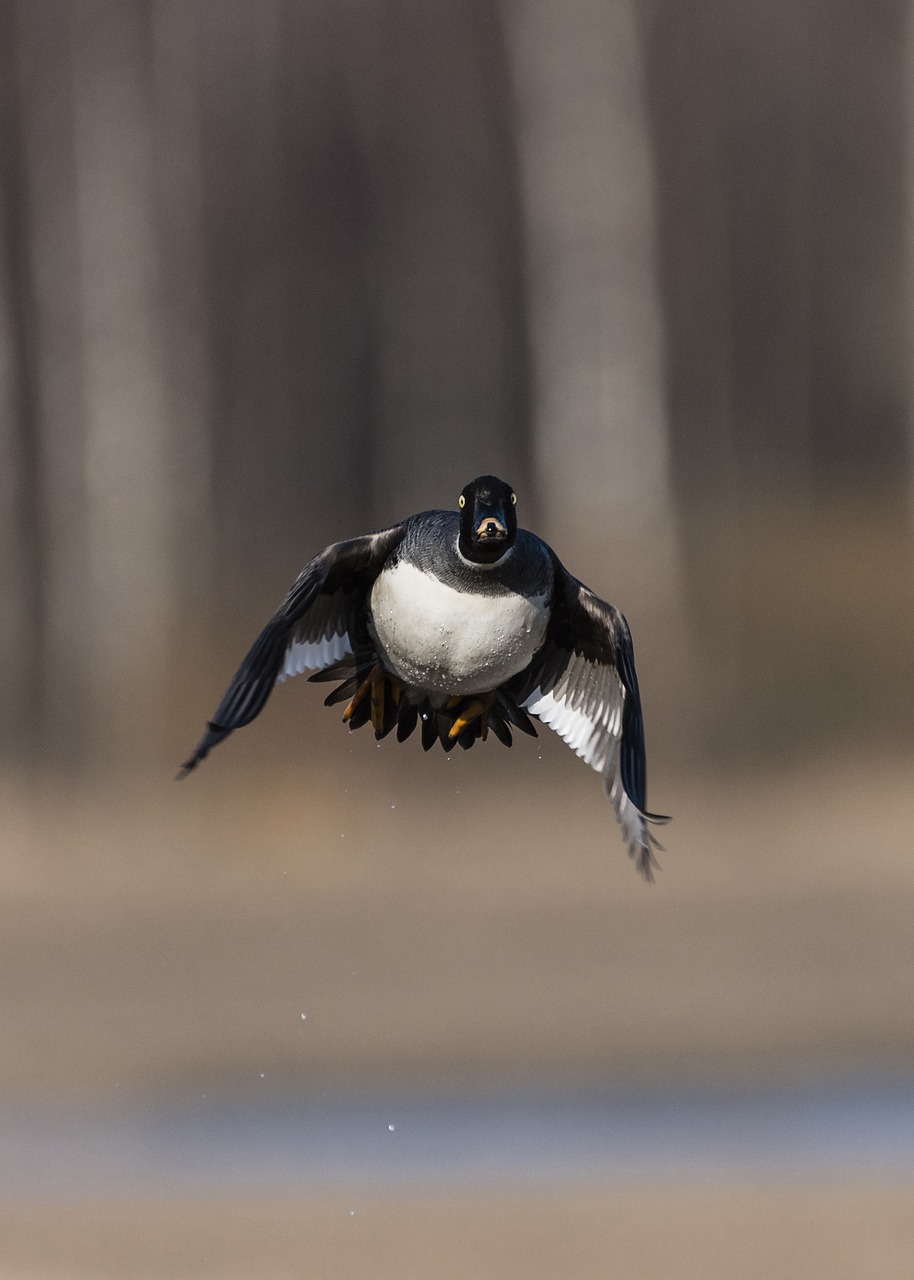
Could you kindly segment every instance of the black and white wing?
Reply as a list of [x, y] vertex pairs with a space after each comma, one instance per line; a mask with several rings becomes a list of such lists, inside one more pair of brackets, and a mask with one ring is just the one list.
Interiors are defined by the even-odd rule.
[[556, 559], [554, 599], [545, 643], [521, 678], [515, 696], [525, 710], [552, 728], [580, 757], [602, 776], [604, 786], [616, 814], [629, 853], [646, 879], [651, 880], [655, 860], [653, 850], [660, 847], [647, 825], [669, 820], [646, 810], [646, 764], [642, 714], [630, 630], [623, 615], [570, 575]]
[[386, 530], [331, 545], [306, 565], [283, 602], [254, 643], [231, 682], [204, 735], [191, 757], [185, 762], [179, 776], [185, 776], [219, 743], [235, 730], [251, 722], [263, 708], [275, 684], [307, 670], [322, 670], [356, 652], [364, 627], [364, 602], [378, 573], [405, 533], [403, 523]]

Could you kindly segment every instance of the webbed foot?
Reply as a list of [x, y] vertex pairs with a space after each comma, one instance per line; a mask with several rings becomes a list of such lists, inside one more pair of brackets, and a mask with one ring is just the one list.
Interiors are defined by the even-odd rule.
[[370, 698], [370, 718], [377, 738], [382, 738], [396, 722], [396, 715], [391, 719], [387, 694], [389, 688], [390, 702], [394, 710], [398, 707], [403, 687], [401, 681], [379, 663], [374, 665], [369, 673], [355, 691], [344, 712], [343, 721], [355, 727], [369, 717], [362, 710], [362, 715], [358, 714], [366, 698]]
[[[489, 724], [489, 712], [496, 700], [496, 693], [493, 691], [465, 701], [461, 711], [455, 718], [449, 731], [449, 737], [455, 741], [474, 721], [479, 720], [479, 736], [483, 742], [487, 739]], [[460, 699], [449, 699], [448, 707], [459, 705]]]

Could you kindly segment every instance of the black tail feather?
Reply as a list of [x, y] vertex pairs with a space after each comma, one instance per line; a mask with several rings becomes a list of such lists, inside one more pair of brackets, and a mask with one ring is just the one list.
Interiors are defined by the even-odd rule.
[[355, 708], [348, 722], [349, 730], [353, 731], [361, 727], [369, 721], [371, 716], [371, 701], [370, 696], [366, 696], [362, 700]]
[[489, 710], [489, 726], [496, 737], [504, 746], [510, 748], [513, 740], [510, 728], [499, 705], [497, 703]]
[[402, 743], [412, 734], [416, 727], [418, 720], [418, 707], [404, 696], [402, 696], [399, 704], [397, 722], [397, 740]]
[[[466, 751], [483, 738], [481, 718], [477, 718], [464, 728], [457, 737], [451, 737], [451, 730], [465, 703], [457, 703], [454, 707], [437, 708], [427, 699], [417, 703], [411, 700], [404, 689], [398, 702], [394, 701], [393, 686], [386, 681], [383, 731], [374, 735], [380, 740], [396, 729], [397, 741], [404, 742], [420, 724], [423, 750], [428, 751], [438, 741], [447, 753], [457, 745]], [[507, 748], [514, 742], [511, 727], [536, 738], [537, 732], [534, 723], [512, 695], [499, 688], [496, 701], [487, 713], [489, 727], [496, 738]], [[343, 681], [324, 700], [325, 705], [332, 706], [351, 699], [377, 660], [373, 654], [356, 659], [351, 656], [310, 677], [318, 681], [337, 679]], [[355, 710], [348, 723], [350, 730], [358, 729], [371, 720], [370, 698], [366, 695]]]
[[445, 752], [450, 752], [456, 744], [457, 739], [450, 736], [450, 730], [454, 723], [454, 716], [447, 711], [441, 710], [435, 713], [438, 738]]
[[348, 678], [328, 695], [324, 700], [324, 705], [329, 707], [343, 701], [348, 701], [355, 693], [361, 682], [360, 675], [356, 674]]
[[359, 665], [352, 654], [323, 669], [316, 671], [307, 677], [309, 682], [329, 682], [351, 676]]
[[522, 732], [535, 738], [539, 737], [536, 728], [524, 709], [502, 691], [497, 690], [497, 704], [502, 710], [506, 719]]
[[384, 707], [382, 727], [380, 731], [375, 730], [375, 738], [380, 741], [390, 733], [398, 724], [398, 707], [394, 698], [393, 689], [389, 682], [385, 682], [384, 691]]
[[424, 751], [428, 752], [438, 739], [437, 720], [434, 712], [424, 710], [421, 714], [421, 737], [422, 747]]

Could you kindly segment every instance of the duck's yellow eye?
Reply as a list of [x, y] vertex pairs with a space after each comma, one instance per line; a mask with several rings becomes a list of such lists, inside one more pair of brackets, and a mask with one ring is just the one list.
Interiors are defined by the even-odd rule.
[[464, 495], [460, 495], [458, 502], [461, 509], [465, 507], [466, 500]]
[[517, 504], [517, 499], [516, 494], [512, 492], [511, 497], [512, 504], [515, 505]]

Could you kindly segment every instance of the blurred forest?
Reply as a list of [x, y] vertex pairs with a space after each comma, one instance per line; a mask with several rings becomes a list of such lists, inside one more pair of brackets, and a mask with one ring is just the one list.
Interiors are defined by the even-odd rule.
[[0, 4], [0, 292], [0, 678], [7, 768], [132, 767], [181, 756], [237, 658], [306, 559], [327, 542], [454, 499], [467, 477], [486, 469], [506, 474], [520, 494], [523, 521], [545, 535], [573, 570], [629, 613], [648, 690], [650, 741], [693, 759], [805, 751], [837, 742], [910, 740], [914, 598], [911, 546], [910, 356], [911, 6], [898, 0], [698, 0], [686, 6], [647, 0], [413, 0], [2, 0]]

